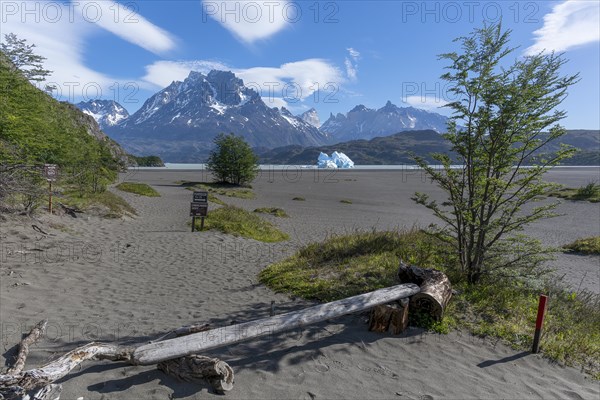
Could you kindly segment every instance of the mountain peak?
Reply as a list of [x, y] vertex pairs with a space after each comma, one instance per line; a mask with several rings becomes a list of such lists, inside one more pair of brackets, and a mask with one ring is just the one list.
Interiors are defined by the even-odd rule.
[[311, 125], [317, 128], [319, 128], [321, 125], [320, 119], [317, 111], [315, 108], [311, 108], [300, 115], [299, 114], [299, 118]]
[[349, 113], [361, 112], [371, 110], [362, 104], [360, 104], [358, 105], [352, 109]]
[[186, 79], [194, 80], [203, 79], [205, 78], [205, 75], [200, 72], [196, 71], [190, 71], [190, 72], [187, 78]]
[[291, 116], [293, 116], [290, 111], [286, 108], [282, 106], [280, 110], [282, 115]]
[[233, 132], [245, 138], [251, 146], [260, 146], [270, 148], [289, 145], [321, 145], [325, 140], [325, 136], [318, 129], [292, 114], [285, 108], [278, 109], [269, 107], [262, 99], [258, 92], [245, 86], [242, 80], [230, 71], [211, 70], [207, 75], [197, 72], [191, 72], [183, 82], [177, 82], [153, 95], [127, 121], [112, 128], [109, 132], [122, 141], [127, 147], [139, 152], [157, 154], [167, 162], [202, 162], [212, 147], [214, 137], [220, 132]]
[[129, 117], [128, 111], [116, 101], [112, 100], [95, 99], [76, 104], [77, 109], [78, 108], [86, 114], [92, 116], [103, 130], [107, 128], [115, 125], [125, 120]]
[[426, 130], [433, 130], [439, 133], [446, 132], [447, 118], [439, 114], [418, 109], [406, 108], [400, 108], [388, 100], [384, 106], [377, 110], [369, 109], [361, 104], [356, 106], [344, 116], [343, 114], [333, 115], [320, 127], [321, 131], [328, 135], [334, 143], [350, 140], [365, 139], [387, 136], [403, 131]]
[[377, 111], [384, 112], [394, 112], [400, 110], [400, 109], [389, 100], [388, 100], [385, 105], [380, 109]]
[[230, 71], [216, 70], [215, 71], [214, 69], [209, 72], [207, 76], [213, 78], [217, 77], [226, 78], [231, 78], [238, 79], [234, 73]]

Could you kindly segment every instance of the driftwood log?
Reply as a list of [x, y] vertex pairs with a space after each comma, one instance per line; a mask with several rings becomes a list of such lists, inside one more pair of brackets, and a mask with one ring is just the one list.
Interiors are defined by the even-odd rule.
[[235, 325], [212, 329], [207, 325], [191, 325], [174, 330], [156, 341], [137, 346], [121, 346], [112, 344], [93, 342], [73, 350], [59, 358], [39, 368], [22, 371], [30, 345], [42, 336], [44, 322], [37, 325], [21, 343], [19, 356], [11, 374], [0, 375], [0, 398], [18, 398], [14, 395], [22, 396], [27, 392], [42, 388], [38, 393], [52, 397], [43, 397], [39, 400], [56, 400], [60, 394], [60, 388], [52, 383], [64, 377], [86, 360], [105, 360], [125, 362], [134, 365], [157, 365], [160, 370], [184, 381], [203, 379], [208, 381], [217, 392], [224, 392], [232, 389], [234, 378], [233, 370], [224, 362], [218, 359], [201, 356], [197, 354], [202, 351], [236, 343], [254, 338], [300, 327], [348, 314], [365, 310], [415, 295], [420, 290], [417, 285], [409, 283], [386, 288], [340, 300], [311, 307], [298, 311], [283, 314]]
[[[105, 360], [126, 362], [134, 365], [132, 355], [136, 347], [129, 347], [93, 342], [77, 348], [57, 359], [41, 367], [23, 372], [23, 369], [30, 346], [43, 336], [47, 321], [45, 320], [37, 324], [25, 338], [21, 341], [17, 358], [13, 367], [8, 370], [6, 374], [0, 376], [0, 399], [8, 399], [59, 400], [62, 386], [51, 383], [64, 377], [86, 360]], [[233, 389], [234, 372], [228, 364], [216, 358], [193, 355], [157, 364], [158, 369], [178, 379], [182, 379], [189, 382], [203, 380], [207, 381], [217, 392], [222, 393]], [[193, 325], [177, 329], [169, 333], [165, 337], [176, 337], [209, 329], [207, 325]], [[25, 394], [38, 388], [42, 388], [29, 397]]]
[[452, 290], [450, 281], [446, 275], [439, 271], [432, 269], [426, 269], [406, 264], [401, 259], [397, 277], [401, 283], [413, 283], [420, 286], [420, 292], [411, 297], [410, 302], [410, 307], [415, 310], [421, 310], [428, 313], [438, 321], [442, 319], [444, 311], [452, 295]]
[[301, 327], [344, 315], [367, 310], [379, 305], [385, 304], [417, 294], [420, 290], [417, 285], [409, 283], [381, 289], [371, 292], [328, 303], [321, 304], [298, 311], [278, 315], [244, 323], [229, 326], [140, 346], [133, 352], [133, 360], [135, 364], [146, 365], [181, 357], [263, 336], [271, 335], [276, 333]]

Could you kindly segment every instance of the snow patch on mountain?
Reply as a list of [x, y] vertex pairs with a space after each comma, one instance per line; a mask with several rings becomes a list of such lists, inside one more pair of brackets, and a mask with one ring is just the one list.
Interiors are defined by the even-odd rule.
[[313, 108], [312, 108], [307, 111], [299, 115], [298, 117], [309, 124], [317, 128], [319, 128], [321, 125], [320, 119], [317, 110]]
[[102, 130], [116, 125], [125, 120], [130, 116], [127, 110], [117, 102], [110, 100], [91, 100], [86, 102], [79, 102], [76, 106], [85, 113], [93, 117], [99, 125]]

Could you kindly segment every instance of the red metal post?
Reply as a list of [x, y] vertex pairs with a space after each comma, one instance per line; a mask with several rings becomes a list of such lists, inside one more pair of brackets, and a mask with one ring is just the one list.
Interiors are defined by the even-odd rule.
[[539, 343], [541, 336], [546, 309], [547, 301], [548, 296], [544, 295], [540, 295], [539, 303], [534, 336], [532, 349], [532, 353], [538, 353], [539, 349]]

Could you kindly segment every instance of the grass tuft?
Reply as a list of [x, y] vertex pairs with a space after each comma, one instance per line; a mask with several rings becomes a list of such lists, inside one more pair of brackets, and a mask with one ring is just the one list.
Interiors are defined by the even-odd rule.
[[425, 251], [435, 244], [432, 238], [418, 230], [404, 233], [392, 232], [363, 232], [350, 235], [334, 236], [322, 243], [313, 243], [303, 248], [293, 256], [281, 262], [271, 265], [260, 273], [260, 280], [276, 291], [286, 292], [308, 299], [323, 301], [330, 301], [394, 285], [399, 258], [426, 267], [432, 267], [443, 262], [443, 258], [431, 250]]
[[263, 208], [258, 208], [253, 211], [256, 213], [263, 213], [272, 215], [278, 217], [284, 218], [288, 218], [289, 216], [284, 210], [280, 208], [269, 207], [265, 207]]
[[585, 254], [600, 255], [600, 236], [596, 236], [587, 238], [579, 239], [572, 243], [563, 246], [563, 249], [574, 252]]
[[96, 193], [87, 193], [82, 196], [74, 190], [73, 192], [66, 192], [64, 197], [59, 200], [66, 205], [80, 209], [84, 211], [88, 210], [97, 210], [105, 218], [120, 218], [124, 216], [132, 216], [137, 214], [135, 209], [121, 197], [109, 191], [107, 191]]
[[[176, 183], [192, 191], [199, 190], [203, 190], [217, 195], [235, 198], [248, 199], [255, 199], [255, 194], [249, 186], [241, 186], [224, 183], [201, 182], [179, 181]], [[215, 202], [219, 204], [221, 203]]]
[[589, 182], [589, 183], [576, 189], [572, 188], [564, 188], [550, 194], [550, 196], [557, 197], [569, 200], [578, 201], [600, 202], [600, 185], [595, 182]]
[[208, 201], [219, 205], [226, 205], [226, 203], [222, 200], [213, 194], [211, 193], [209, 193], [208, 197]]
[[435, 322], [423, 315], [410, 315], [411, 324], [425, 327], [436, 332], [445, 333], [454, 328], [467, 329], [473, 334], [499, 338], [516, 348], [531, 349], [539, 293], [549, 294], [549, 303], [541, 349], [546, 356], [568, 365], [578, 365], [600, 380], [600, 296], [586, 292], [575, 293], [568, 291], [558, 282], [548, 279], [536, 282], [520, 279], [498, 278], [486, 280], [477, 285], [469, 285], [458, 277], [456, 259], [450, 248], [436, 239], [418, 230], [399, 232], [359, 232], [350, 235], [334, 236], [323, 242], [310, 244], [301, 249], [294, 255], [263, 270], [259, 276], [261, 282], [278, 292], [289, 293], [303, 298], [321, 301], [331, 301], [397, 284], [396, 275], [399, 259], [426, 268], [435, 268], [447, 273], [457, 292], [452, 299], [441, 322]]
[[[269, 222], [264, 220], [257, 215], [240, 208], [229, 205], [224, 206], [211, 212], [205, 220], [205, 229], [217, 229], [224, 233], [253, 239], [264, 242], [278, 242], [288, 240], [289, 236], [285, 233], [277, 229], [274, 225]], [[196, 221], [196, 226], [199, 231], [200, 225], [200, 221]]]
[[346, 204], [350, 204], [354, 203], [350, 200], [346, 199], [342, 199], [341, 201], [340, 199], [340, 203]]
[[160, 197], [160, 194], [154, 189], [148, 185], [143, 183], [123, 182], [116, 186], [116, 188], [122, 191], [137, 194], [142, 196], [153, 197]]

